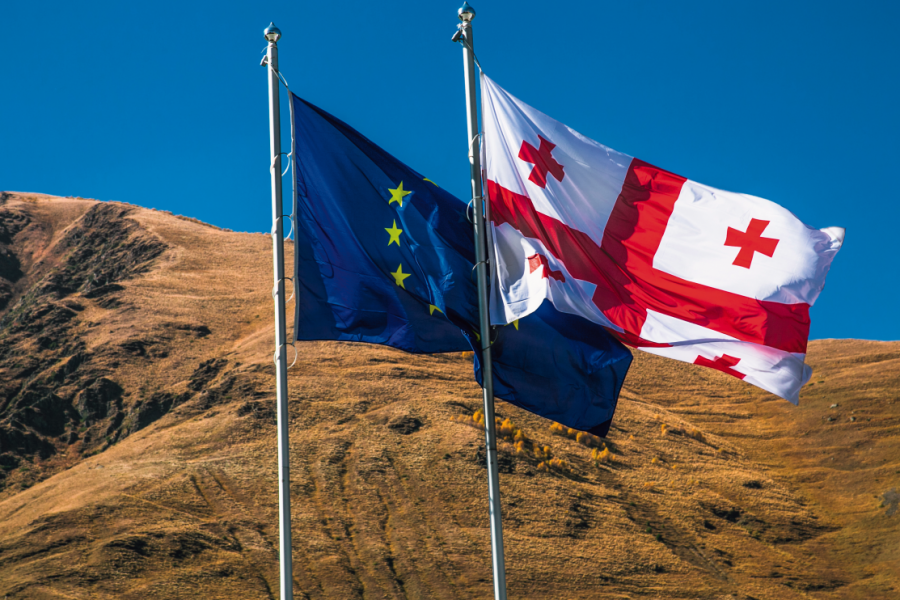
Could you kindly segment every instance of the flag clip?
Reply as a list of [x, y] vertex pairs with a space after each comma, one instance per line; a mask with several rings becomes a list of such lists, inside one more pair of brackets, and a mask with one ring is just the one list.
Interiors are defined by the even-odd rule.
[[[282, 346], [282, 347], [289, 346], [293, 348], [295, 356], [291, 364], [287, 368], [288, 370], [293, 367], [296, 363], [298, 358], [298, 352], [294, 343], [295, 342], [291, 342]], [[280, 358], [280, 353], [281, 347], [274, 353], [274, 362], [277, 363]]]
[[[294, 298], [295, 294], [295, 288], [294, 281], [292, 277], [285, 277], [280, 281], [285, 283], [288, 279], [292, 281], [292, 292], [289, 298], [288, 297], [285, 301], [286, 304], [290, 302]], [[274, 301], [278, 294], [278, 284], [274, 284], [272, 291], [272, 297]]]

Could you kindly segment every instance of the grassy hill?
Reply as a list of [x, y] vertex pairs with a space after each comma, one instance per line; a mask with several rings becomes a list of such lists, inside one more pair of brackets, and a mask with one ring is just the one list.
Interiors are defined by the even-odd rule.
[[[0, 193], [0, 597], [21, 598], [167, 599], [172, 598], [268, 599], [277, 597], [277, 503], [270, 237], [226, 231], [183, 217], [119, 203], [28, 194]], [[810, 344], [809, 361], [815, 372], [797, 407], [715, 371], [637, 353], [602, 460], [593, 460], [599, 450], [550, 428], [550, 422], [498, 401], [498, 414], [529, 440], [518, 452], [510, 435], [500, 443], [501, 485], [510, 598], [893, 599], [900, 595], [900, 343], [825, 339]], [[289, 375], [295, 595], [299, 598], [487, 598], [492, 594], [483, 433], [472, 419], [481, 397], [465, 355], [415, 356], [377, 346], [316, 342], [297, 344], [298, 360]], [[563, 460], [566, 466], [546, 468], [549, 456]]]

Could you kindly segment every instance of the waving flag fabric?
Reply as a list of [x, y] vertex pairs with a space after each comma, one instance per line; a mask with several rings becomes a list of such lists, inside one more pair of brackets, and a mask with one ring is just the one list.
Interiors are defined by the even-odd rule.
[[549, 299], [558, 310], [604, 326], [628, 344], [656, 354], [720, 370], [796, 403], [801, 386], [809, 379], [812, 370], [804, 363], [810, 324], [809, 311], [824, 285], [825, 277], [845, 235], [843, 228], [812, 229], [779, 205], [761, 198], [724, 191], [702, 185], [611, 149], [589, 139], [518, 100], [482, 74], [482, 92], [486, 172], [498, 280], [492, 295], [492, 319], [499, 324], [523, 318]]
[[[337, 340], [388, 345], [412, 353], [434, 353], [476, 349], [476, 377], [480, 380], [480, 343], [475, 332], [478, 316], [472, 227], [465, 215], [466, 204], [415, 172], [338, 119], [292, 95], [295, 173], [297, 189], [295, 251], [296, 313], [295, 340]], [[555, 310], [549, 302], [527, 318], [497, 329], [492, 336], [496, 396], [567, 426], [604, 435], [615, 410], [617, 397], [632, 358], [630, 352], [599, 326]]]

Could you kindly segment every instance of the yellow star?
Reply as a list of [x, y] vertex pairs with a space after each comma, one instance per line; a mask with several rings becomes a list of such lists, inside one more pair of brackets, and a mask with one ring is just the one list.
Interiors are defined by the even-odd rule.
[[390, 237], [388, 245], [395, 243], [400, 247], [399, 237], [403, 230], [396, 227], [396, 219], [393, 222], [392, 228], [384, 228], [389, 233]]
[[439, 187], [436, 183], [428, 178], [424, 178], [424, 181], [430, 182], [431, 183], [437, 187]]
[[430, 312], [430, 316], [431, 314], [432, 316], [435, 311], [436, 310], [442, 314], [444, 314], [442, 310], [438, 307], [436, 305], [430, 304], [429, 306]]
[[512, 323], [517, 331], [519, 330], [519, 321], [518, 319], [512, 322]]
[[398, 268], [396, 272], [391, 273], [395, 280], [396, 285], [400, 286], [401, 288], [405, 289], [404, 280], [410, 276], [410, 274], [404, 274], [402, 271], [402, 263]]
[[389, 201], [389, 204], [396, 202], [398, 202], [402, 209], [403, 203], [403, 198], [408, 195], [412, 193], [411, 191], [405, 191], [403, 188], [403, 182], [401, 181], [397, 189], [388, 189], [391, 194], [391, 197]]

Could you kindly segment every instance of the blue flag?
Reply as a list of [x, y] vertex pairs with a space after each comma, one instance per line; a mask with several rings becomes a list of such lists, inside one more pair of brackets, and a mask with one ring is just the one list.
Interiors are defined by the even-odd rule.
[[[335, 340], [384, 344], [415, 354], [475, 350], [475, 377], [481, 381], [477, 291], [474, 275], [474, 232], [466, 216], [466, 204], [402, 163], [338, 119], [292, 94], [296, 190], [295, 281], [297, 285], [295, 340]], [[630, 352], [599, 326], [557, 311], [547, 302], [538, 311], [512, 325], [496, 328], [492, 336], [495, 396], [570, 427], [606, 436], [620, 389], [632, 360]]]

